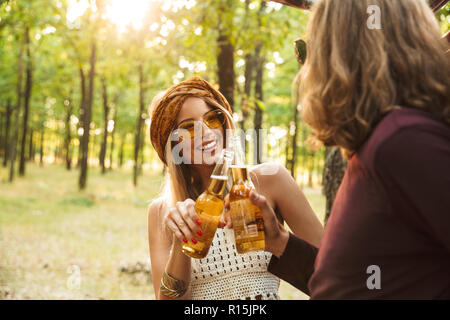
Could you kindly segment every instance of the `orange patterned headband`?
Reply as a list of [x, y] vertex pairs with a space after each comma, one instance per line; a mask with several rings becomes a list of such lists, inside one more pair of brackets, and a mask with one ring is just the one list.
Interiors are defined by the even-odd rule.
[[207, 97], [212, 98], [225, 108], [231, 115], [232, 111], [230, 105], [222, 94], [206, 81], [198, 77], [193, 77], [177, 84], [168, 89], [160, 99], [154, 98], [157, 100], [152, 103], [153, 109], [151, 117], [150, 134], [151, 141], [153, 146], [163, 163], [167, 165], [165, 154], [165, 147], [170, 135], [176, 124], [176, 119], [180, 110], [187, 98], [192, 97], [196, 97], [200, 98]]

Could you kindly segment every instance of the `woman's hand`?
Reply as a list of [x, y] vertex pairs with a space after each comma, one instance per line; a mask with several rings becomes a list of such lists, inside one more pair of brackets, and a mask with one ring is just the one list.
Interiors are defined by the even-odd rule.
[[196, 212], [194, 207], [195, 203], [192, 199], [188, 199], [181, 202], [177, 202], [175, 207], [170, 208], [164, 218], [164, 222], [167, 227], [172, 231], [176, 238], [185, 243], [189, 241], [193, 242], [194, 244], [197, 243], [196, 236], [202, 236], [201, 225], [201, 221], [198, 216]]

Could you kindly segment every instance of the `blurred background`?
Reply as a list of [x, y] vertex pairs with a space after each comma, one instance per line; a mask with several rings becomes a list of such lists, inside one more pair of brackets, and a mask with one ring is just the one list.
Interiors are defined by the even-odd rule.
[[[295, 59], [293, 41], [304, 35], [309, 13], [272, 2], [243, 0], [0, 0], [0, 299], [154, 299], [147, 240], [147, 205], [160, 193], [163, 171], [160, 161], [150, 142], [148, 107], [154, 95], [180, 81], [196, 75], [216, 84], [231, 104], [238, 127], [244, 130], [264, 128], [262, 151], [251, 143], [255, 137], [248, 133], [248, 163], [254, 164], [268, 160], [278, 162], [286, 166], [303, 190], [320, 220], [324, 223], [329, 205], [327, 198], [331, 191], [321, 186], [337, 174], [327, 171], [326, 162], [330, 158], [345, 171], [345, 163], [336, 150], [328, 150], [312, 142], [309, 127], [302, 122], [294, 78], [301, 67]], [[280, 291], [281, 299], [304, 299], [308, 297], [283, 281]], [[449, 4], [435, 14], [443, 33], [449, 32]], [[265, 158], [254, 157], [260, 151]]]

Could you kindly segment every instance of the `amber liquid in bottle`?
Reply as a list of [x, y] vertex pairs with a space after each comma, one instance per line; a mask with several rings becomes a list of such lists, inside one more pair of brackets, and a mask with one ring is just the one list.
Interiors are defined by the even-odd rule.
[[183, 244], [182, 251], [188, 256], [199, 259], [206, 257], [216, 232], [222, 213], [224, 205], [223, 200], [223, 194], [228, 178], [228, 174], [229, 166], [232, 160], [233, 152], [225, 149], [221, 153], [220, 158], [215, 167], [210, 178], [210, 182], [207, 190], [198, 197], [195, 204], [195, 210], [201, 222], [200, 228], [202, 232], [202, 236], [196, 236], [197, 242], [195, 244], [190, 241]]
[[254, 187], [249, 178], [247, 168], [244, 166], [231, 166], [233, 181], [233, 185], [229, 195], [230, 199], [230, 208], [235, 238], [236, 251], [241, 254], [247, 252], [265, 250], [265, 243], [264, 222], [259, 208], [252, 203], [249, 197], [250, 191], [254, 189]]
[[211, 176], [211, 181], [208, 189], [197, 198], [195, 205], [195, 210], [201, 222], [202, 237], [196, 236], [197, 241], [196, 245], [190, 241], [188, 243], [184, 243], [181, 250], [187, 255], [198, 259], [203, 258], [207, 255], [220, 220], [224, 206], [222, 197], [223, 191], [227, 182], [227, 176]]

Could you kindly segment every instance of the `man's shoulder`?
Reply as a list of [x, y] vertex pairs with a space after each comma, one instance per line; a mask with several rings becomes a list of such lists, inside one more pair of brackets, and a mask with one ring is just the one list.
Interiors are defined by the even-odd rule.
[[401, 137], [405, 143], [405, 147], [412, 143], [423, 143], [424, 132], [447, 136], [450, 140], [450, 126], [439, 120], [429, 113], [418, 109], [408, 108], [399, 108], [391, 111], [380, 121], [371, 134], [358, 153], [360, 160], [368, 164], [372, 164], [383, 146], [390, 142]]

